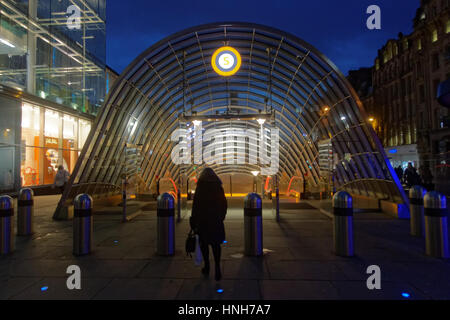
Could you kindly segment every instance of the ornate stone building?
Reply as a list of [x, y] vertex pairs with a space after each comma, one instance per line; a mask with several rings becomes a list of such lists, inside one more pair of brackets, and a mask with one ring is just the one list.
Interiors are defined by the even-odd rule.
[[[429, 167], [432, 171], [435, 178], [436, 188], [449, 194], [449, 171], [450, 160], [448, 154], [450, 147], [450, 121], [448, 109], [440, 106], [437, 100], [437, 93], [440, 83], [450, 78], [450, 0], [421, 0], [421, 5], [413, 19], [414, 31], [409, 35], [399, 34], [397, 39], [390, 39], [378, 52], [372, 72], [372, 83], [373, 89], [361, 93], [361, 98], [371, 118], [375, 129], [387, 151], [394, 166], [406, 166], [409, 161], [413, 161], [416, 167]], [[361, 91], [357, 85], [356, 90]]]

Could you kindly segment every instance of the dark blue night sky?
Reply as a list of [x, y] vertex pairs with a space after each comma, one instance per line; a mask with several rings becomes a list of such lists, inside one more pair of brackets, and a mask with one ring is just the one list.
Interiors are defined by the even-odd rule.
[[[183, 29], [197, 25], [214, 22], [233, 21], [252, 22], [277, 28], [294, 34], [310, 43], [331, 59], [345, 75], [350, 70], [365, 66], [372, 66], [378, 50], [388, 39], [396, 37], [400, 31], [406, 34], [412, 32], [412, 20], [419, 5], [420, 0], [317, 0], [313, 1], [297, 0], [156, 0], [134, 0], [130, 1], [108, 0], [107, 5], [107, 59], [109, 66], [119, 73], [143, 51], [161, 39]], [[380, 6], [382, 11], [382, 30], [367, 30], [366, 25], [367, 16], [366, 8], [373, 4]]]

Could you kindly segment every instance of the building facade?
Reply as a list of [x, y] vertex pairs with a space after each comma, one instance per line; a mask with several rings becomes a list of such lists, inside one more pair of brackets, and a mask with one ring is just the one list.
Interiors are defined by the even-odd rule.
[[63, 165], [67, 170], [72, 171], [104, 99], [117, 74], [106, 67], [106, 0], [49, 0], [45, 1], [31, 0], [1, 0], [0, 8], [0, 112], [8, 117], [0, 118], [0, 192], [13, 192], [24, 186], [36, 186], [53, 184], [58, 165]]
[[409, 162], [413, 162], [416, 168], [430, 168], [434, 176], [434, 180], [437, 189], [450, 193], [448, 182], [450, 178], [448, 167], [450, 163], [448, 155], [450, 148], [450, 121], [448, 109], [440, 106], [437, 100], [438, 85], [450, 77], [450, 0], [423, 0], [413, 20], [414, 30], [410, 35], [404, 35], [400, 33], [397, 39], [390, 39], [379, 51], [372, 72], [372, 89], [361, 95], [363, 103], [371, 118], [374, 127], [385, 147], [393, 165], [406, 167]]

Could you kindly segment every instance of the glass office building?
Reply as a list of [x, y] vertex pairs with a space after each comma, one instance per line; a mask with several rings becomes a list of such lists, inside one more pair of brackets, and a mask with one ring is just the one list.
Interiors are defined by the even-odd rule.
[[0, 191], [16, 191], [22, 186], [31, 186], [52, 184], [58, 166], [62, 165], [71, 173], [74, 167], [96, 115], [104, 101], [108, 86], [112, 83], [111, 76], [115, 73], [106, 70], [106, 0], [1, 0], [0, 5], [0, 111], [8, 117], [0, 121]]

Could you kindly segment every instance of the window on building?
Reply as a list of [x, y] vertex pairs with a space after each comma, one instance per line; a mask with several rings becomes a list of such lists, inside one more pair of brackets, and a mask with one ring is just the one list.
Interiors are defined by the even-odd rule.
[[419, 99], [420, 103], [424, 103], [425, 101], [425, 90], [424, 85], [420, 85], [419, 90]]
[[447, 20], [446, 29], [446, 33], [450, 33], [450, 19]]
[[69, 172], [72, 172], [78, 159], [77, 144], [78, 126], [77, 121], [75, 118], [68, 115], [64, 115], [63, 120], [63, 165], [67, 168]]
[[55, 112], [51, 110], [45, 110], [45, 126], [44, 133], [46, 137], [48, 137], [59, 138], [60, 124], [60, 116], [58, 112]]
[[412, 87], [411, 84], [412, 80], [410, 76], [407, 80], [407, 95], [410, 95], [412, 91]]
[[443, 127], [443, 123], [439, 107], [437, 110], [436, 108], [434, 113], [435, 121], [435, 129], [438, 129]]
[[438, 69], [439, 69], [440, 65], [439, 57], [439, 53], [436, 53], [432, 55], [432, 70], [434, 71]]
[[417, 74], [418, 78], [423, 76], [423, 72], [422, 65], [419, 61], [417, 64]]
[[436, 98], [437, 96], [438, 88], [440, 83], [440, 79], [435, 79], [433, 82], [433, 94]]
[[408, 39], [405, 38], [403, 41], [403, 50], [406, 50], [404, 51], [408, 50], [409, 46]]
[[81, 120], [80, 118], [79, 123], [79, 144], [80, 150], [82, 149], [86, 141], [88, 136], [91, 129], [91, 124], [87, 121]]
[[28, 186], [39, 185], [41, 177], [40, 176], [41, 168], [40, 170], [41, 159], [40, 155], [41, 151], [39, 147], [40, 145], [41, 120], [40, 116], [41, 112], [41, 108], [24, 103], [22, 107], [22, 142], [21, 140], [22, 149], [21, 170], [22, 186]]
[[435, 27], [435, 30], [434, 28], [431, 35], [431, 39], [433, 43], [438, 41], [438, 31]]
[[89, 133], [91, 126], [89, 121], [81, 120], [76, 117], [26, 103], [22, 104], [22, 149], [21, 174], [23, 186], [31, 186], [49, 184], [53, 184], [58, 165], [63, 165], [68, 172], [72, 172], [78, 159], [80, 146], [79, 143], [79, 130], [85, 137]]
[[378, 58], [377, 58], [375, 62], [376, 70], [379, 70], [380, 66], [380, 62]]
[[417, 50], [420, 50], [418, 51], [422, 50], [422, 42], [420, 38], [418, 38], [417, 41]]

